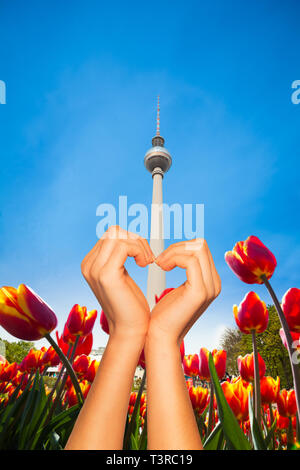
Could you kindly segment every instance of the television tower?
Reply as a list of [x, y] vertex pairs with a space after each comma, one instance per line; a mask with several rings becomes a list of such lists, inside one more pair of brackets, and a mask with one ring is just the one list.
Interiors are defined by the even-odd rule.
[[[162, 182], [164, 174], [168, 171], [172, 163], [172, 159], [170, 154], [164, 146], [164, 139], [160, 134], [160, 102], [158, 95], [157, 106], [157, 119], [156, 134], [152, 139], [152, 146], [145, 155], [144, 160], [145, 167], [152, 175], [153, 183], [153, 187], [151, 211], [151, 219], [150, 246], [155, 256], [158, 256], [164, 249], [164, 237], [163, 214], [163, 203]], [[154, 263], [149, 265], [148, 271], [147, 290], [147, 300], [151, 310], [155, 304], [155, 295], [159, 296], [166, 289], [166, 273]]]

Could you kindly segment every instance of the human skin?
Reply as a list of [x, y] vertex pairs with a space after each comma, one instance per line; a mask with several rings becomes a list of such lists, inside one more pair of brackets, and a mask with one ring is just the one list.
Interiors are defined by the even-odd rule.
[[[211, 302], [220, 292], [221, 284], [206, 242], [200, 239], [174, 244], [155, 259], [147, 241], [116, 226], [109, 229], [84, 259], [82, 263], [82, 273], [106, 314], [110, 333], [109, 340], [95, 378], [66, 446], [66, 450], [79, 449], [122, 449], [125, 424], [133, 378], [141, 351], [145, 347], [147, 375], [147, 403], [148, 449], [201, 449], [202, 445], [186, 385], [182, 368], [179, 348], [183, 337]], [[186, 269], [187, 281], [169, 293], [155, 306], [150, 315], [149, 305], [142, 292], [126, 271], [124, 264], [128, 256], [134, 257], [137, 265], [144, 267], [155, 261], [162, 269], [169, 271], [176, 266]]]

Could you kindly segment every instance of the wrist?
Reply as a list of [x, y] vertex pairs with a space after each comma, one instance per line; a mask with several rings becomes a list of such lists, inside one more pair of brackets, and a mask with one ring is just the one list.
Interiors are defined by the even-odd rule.
[[129, 331], [115, 330], [110, 334], [108, 344], [113, 346], [117, 346], [119, 348], [124, 348], [129, 349], [133, 351], [137, 350], [140, 351], [143, 349], [146, 339], [146, 333], [144, 333]]

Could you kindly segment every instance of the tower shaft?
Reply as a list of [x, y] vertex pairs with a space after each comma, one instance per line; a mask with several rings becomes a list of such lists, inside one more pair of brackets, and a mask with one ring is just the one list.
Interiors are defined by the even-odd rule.
[[[164, 249], [163, 205], [162, 181], [164, 174], [168, 171], [172, 164], [172, 159], [170, 153], [164, 146], [164, 139], [160, 134], [160, 105], [158, 96], [157, 111], [157, 121], [156, 134], [152, 139], [152, 147], [146, 153], [144, 159], [145, 168], [152, 174], [153, 182], [153, 187], [151, 213], [151, 221], [150, 246], [155, 256], [158, 256]], [[166, 287], [166, 273], [154, 263], [149, 265], [148, 269], [147, 292], [147, 300], [151, 310], [155, 304], [155, 296], [160, 296]]]
[[[163, 200], [162, 183], [163, 175], [161, 171], [153, 172], [153, 191], [152, 195], [151, 218], [150, 246], [155, 256], [158, 256], [164, 249], [164, 239], [163, 216]], [[148, 269], [147, 292], [147, 300], [151, 310], [155, 304], [155, 295], [159, 296], [163, 292], [166, 287], [166, 273], [154, 263], [150, 264]]]

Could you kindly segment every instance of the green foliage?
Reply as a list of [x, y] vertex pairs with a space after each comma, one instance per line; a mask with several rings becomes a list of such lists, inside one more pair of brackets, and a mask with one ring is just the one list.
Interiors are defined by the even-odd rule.
[[[282, 343], [279, 333], [281, 326], [277, 313], [274, 306], [268, 305], [269, 319], [268, 326], [264, 333], [257, 335], [257, 345], [258, 351], [263, 358], [266, 364], [266, 374], [274, 378], [280, 376], [281, 388], [291, 388], [293, 385], [292, 374], [288, 354]], [[237, 360], [238, 354], [243, 356], [252, 352], [252, 340], [251, 335], [242, 334], [238, 328], [227, 328], [221, 340], [221, 345], [223, 349], [227, 350], [227, 371], [231, 374], [238, 375]]]
[[0, 340], [4, 343], [5, 347], [5, 356], [7, 361], [11, 363], [14, 362], [20, 363], [22, 361], [29, 351], [31, 349], [35, 346], [33, 342], [22, 341], [14, 342], [10, 342], [6, 340]]
[[51, 389], [53, 388], [57, 380], [57, 379], [58, 378], [54, 377], [43, 376], [43, 378], [45, 385], [46, 385]]
[[57, 413], [47, 423], [47, 416], [51, 405], [45, 393], [43, 378], [37, 373], [34, 378], [31, 389], [29, 383], [21, 395], [17, 398], [19, 388], [16, 389], [6, 406], [0, 405], [0, 449], [3, 450], [42, 450], [63, 449], [65, 446], [79, 412], [81, 406], [77, 405], [65, 411]]

